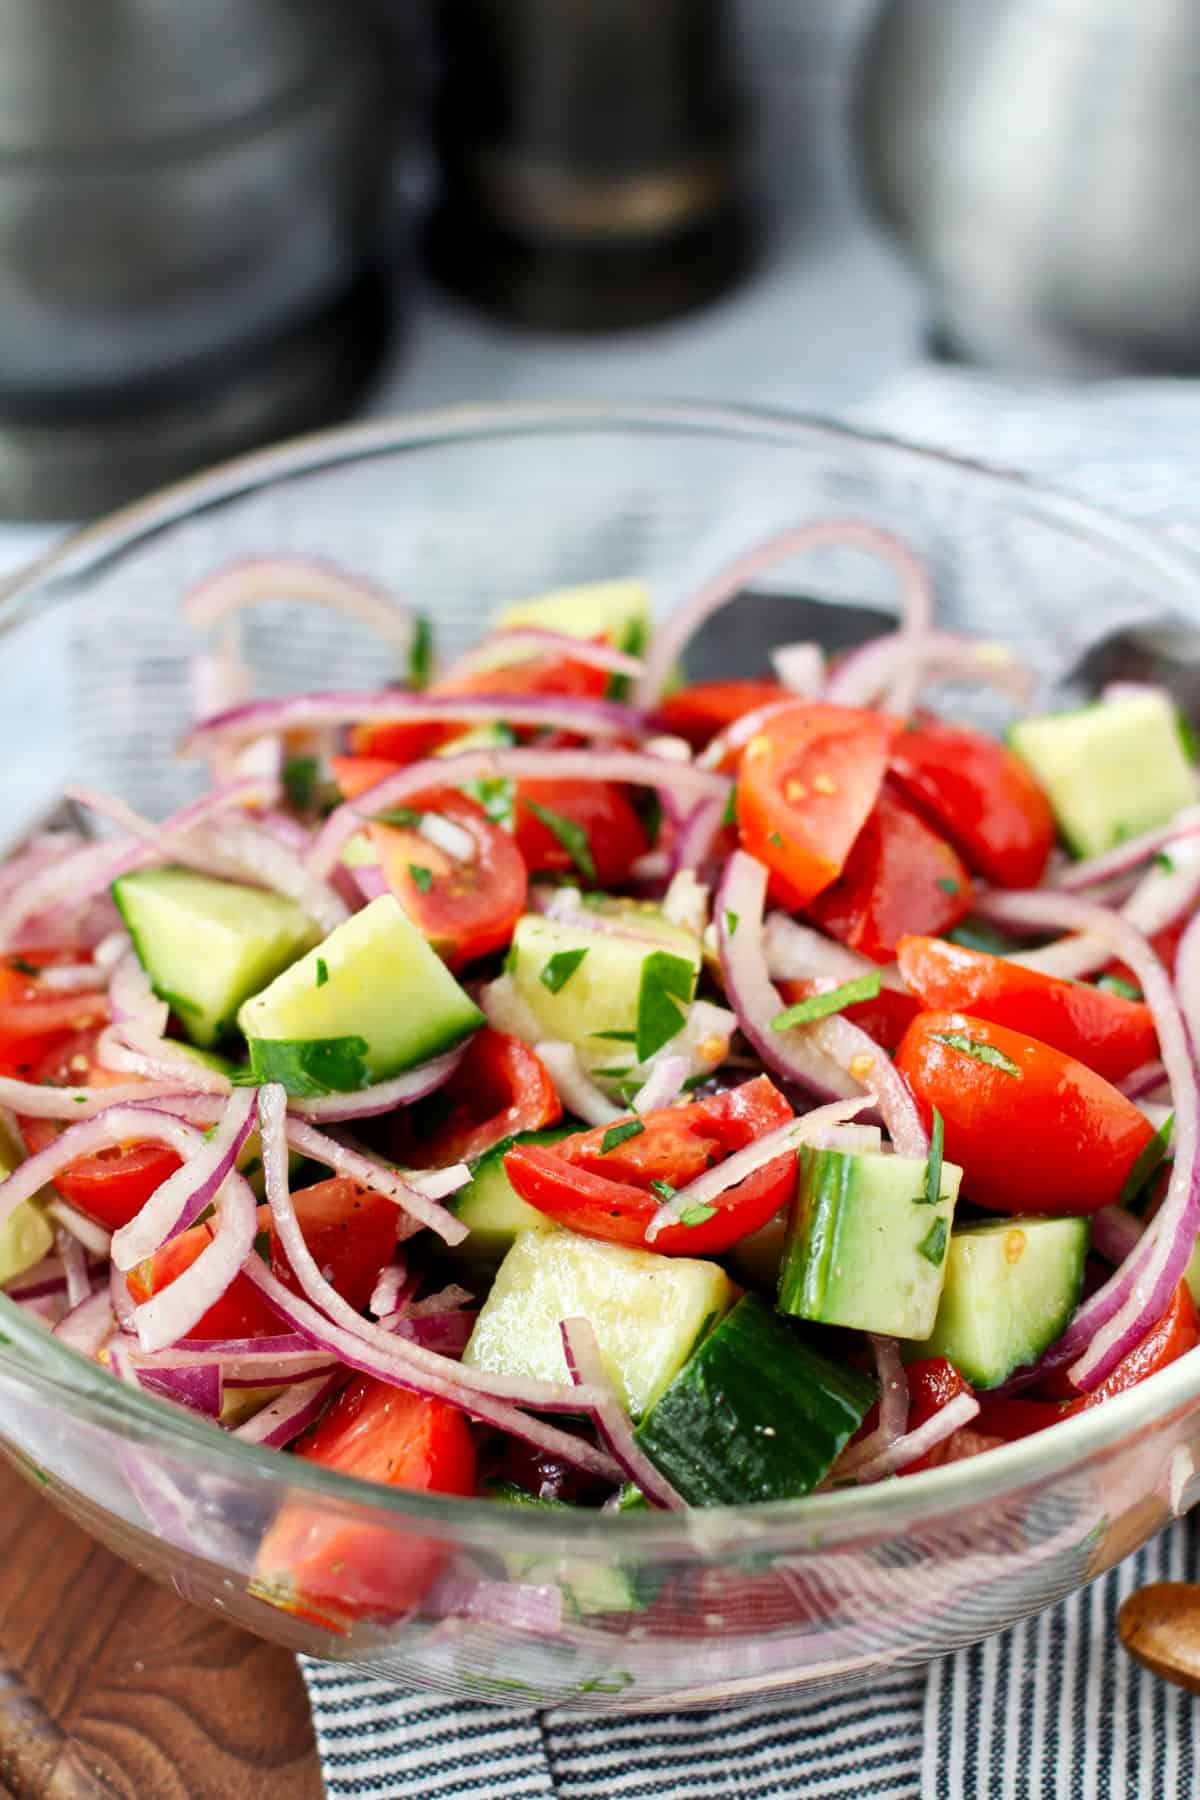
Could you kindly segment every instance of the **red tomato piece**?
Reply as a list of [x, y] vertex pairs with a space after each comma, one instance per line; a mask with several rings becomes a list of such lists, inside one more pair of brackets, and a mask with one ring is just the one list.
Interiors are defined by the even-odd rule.
[[491, 822], [479, 804], [453, 787], [424, 792], [410, 801], [414, 811], [435, 812], [468, 833], [475, 851], [468, 859], [452, 856], [412, 827], [372, 823], [367, 828], [389, 888], [439, 955], [454, 970], [509, 943], [516, 922], [524, 909], [527, 887], [526, 866], [510, 835]]
[[771, 869], [773, 895], [793, 911], [803, 907], [838, 877], [877, 799], [897, 727], [893, 722], [873, 712], [824, 704], [801, 702], [771, 718], [743, 749], [738, 768], [737, 809], [740, 840], [744, 848]]
[[[188, 1337], [204, 1340], [249, 1338], [274, 1335], [286, 1329], [245, 1274], [238, 1274], [228, 1289], [194, 1326]], [[171, 1285], [195, 1261], [212, 1240], [212, 1226], [206, 1221], [175, 1236], [126, 1275], [127, 1288], [135, 1303], [141, 1304]], [[269, 1208], [259, 1208], [259, 1227], [265, 1229], [269, 1220]]]
[[1055, 841], [1054, 819], [1045, 794], [1028, 768], [1004, 744], [966, 727], [927, 718], [896, 737], [890, 767], [906, 798], [952, 843], [972, 870], [999, 886], [1018, 888], [1035, 886], [1041, 879]]
[[0, 959], [0, 1056], [6, 1065], [12, 1064], [17, 1050], [23, 1063], [29, 1060], [31, 1044], [40, 1043], [43, 1055], [48, 1047], [45, 1040], [84, 1030], [107, 1019], [108, 1005], [106, 992], [60, 993], [39, 984], [38, 971], [46, 967], [87, 961], [81, 952], [43, 950], [31, 951]]
[[[607, 671], [563, 657], [537, 657], [495, 668], [470, 671], [455, 679], [434, 684], [430, 691], [433, 695], [458, 694], [480, 696], [527, 697], [533, 695], [598, 698], [607, 693], [609, 677]], [[446, 722], [419, 723], [399, 720], [356, 726], [350, 734], [351, 747], [357, 757], [388, 758], [406, 764], [428, 755], [470, 727], [465, 723]]]
[[1003, 1212], [1056, 1215], [1090, 1213], [1117, 1201], [1135, 1161], [1154, 1133], [1138, 1107], [1094, 1071], [1049, 1045], [1002, 1026], [955, 1012], [924, 1012], [908, 1027], [894, 1061], [909, 1083], [928, 1126], [935, 1106], [944, 1120], [946, 1158], [963, 1167], [963, 1194], [979, 1205]]
[[[322, 1275], [359, 1312], [365, 1309], [381, 1270], [393, 1259], [400, 1217], [396, 1204], [345, 1177], [333, 1177], [292, 1194], [292, 1200], [303, 1237]], [[298, 1294], [303, 1292], [281, 1246], [269, 1209], [260, 1207], [260, 1227], [269, 1226], [271, 1234], [271, 1266], [281, 1282]]]
[[1147, 1006], [1093, 986], [1051, 977], [1000, 957], [924, 936], [908, 936], [897, 947], [902, 978], [928, 1011], [959, 1011], [1021, 1031], [1068, 1054], [1115, 1083], [1158, 1055], [1153, 1015]]
[[[912, 1431], [924, 1424], [959, 1394], [972, 1391], [955, 1367], [944, 1357], [919, 1359], [907, 1366], [910, 1400], [908, 1430]], [[938, 1466], [947, 1459], [948, 1439], [910, 1465], [903, 1473], [910, 1474]]]
[[375, 756], [359, 755], [355, 756], [335, 756], [330, 759], [331, 771], [345, 801], [354, 799], [391, 775], [399, 772], [405, 764], [399, 761]]
[[974, 893], [969, 873], [953, 849], [885, 787], [853, 846], [837, 880], [808, 905], [808, 916], [825, 931], [878, 963], [892, 960], [901, 936], [918, 931], [936, 934], [951, 929], [970, 909]]
[[[394, 1526], [368, 1525], [315, 1505], [286, 1503], [263, 1538], [256, 1561], [255, 1592], [272, 1603], [335, 1622], [363, 1618], [396, 1618], [410, 1612], [434, 1583], [449, 1553], [445, 1545]], [[349, 1383], [315, 1427], [297, 1445], [295, 1453], [300, 1459], [390, 1487], [469, 1496], [475, 1489], [475, 1450], [465, 1414], [446, 1403], [401, 1390], [368, 1376], [358, 1376]]]
[[[603, 782], [521, 781], [516, 785], [514, 815], [516, 844], [530, 873], [545, 871], [576, 871], [588, 886], [610, 889], [625, 884], [632, 864], [650, 848], [645, 830], [629, 798], [619, 786]], [[594, 873], [580, 871], [572, 852], [534, 807], [558, 816], [581, 828], [589, 847]]]
[[[129, 1222], [166, 1178], [181, 1165], [174, 1149], [150, 1139], [109, 1147], [68, 1164], [54, 1178], [53, 1185], [65, 1200], [112, 1231]], [[93, 1059], [97, 1031], [93, 1029], [54, 1039], [30, 1074], [32, 1082], [55, 1086], [109, 1086], [138, 1081], [136, 1077], [105, 1070]], [[31, 1155], [48, 1146], [59, 1133], [60, 1126], [51, 1120], [21, 1116], [18, 1123]]]
[[1048, 1401], [1018, 1397], [1013, 1398], [991, 1399], [983, 1397], [979, 1415], [968, 1429], [984, 1437], [1006, 1443], [1016, 1441], [1059, 1422], [1070, 1409]]
[[[1174, 976], [1179, 943], [1186, 928], [1191, 921], [1191, 914], [1185, 912], [1180, 918], [1151, 936], [1149, 942], [1170, 976]], [[1112, 961], [1104, 972], [1127, 981], [1136, 988], [1138, 984], [1137, 975], [1120, 961]]]
[[1063, 1409], [1063, 1416], [1070, 1416], [1089, 1409], [1116, 1395], [1127, 1391], [1200, 1344], [1200, 1317], [1186, 1280], [1180, 1280], [1167, 1309], [1144, 1339], [1122, 1359], [1097, 1388], [1075, 1400]]
[[[737, 1088], [692, 1104], [648, 1112], [638, 1121], [644, 1129], [605, 1152], [602, 1145], [610, 1127], [599, 1127], [562, 1140], [551, 1148], [519, 1144], [505, 1155], [505, 1169], [517, 1194], [556, 1221], [587, 1236], [645, 1247], [645, 1230], [664, 1197], [650, 1186], [655, 1180], [681, 1190], [715, 1164], [793, 1117], [792, 1108], [767, 1077], [761, 1076]], [[712, 1215], [697, 1223], [666, 1226], [650, 1247], [665, 1254], [716, 1255], [763, 1225], [790, 1199], [796, 1176], [796, 1156], [789, 1150], [716, 1198]]]
[[[877, 997], [843, 1008], [843, 1016], [861, 1028], [877, 1043], [890, 1052], [897, 1047], [908, 1026], [922, 1009], [921, 1002], [913, 996], [888, 987], [882, 987]], [[821, 983], [815, 979], [781, 979], [775, 983], [788, 1006], [810, 997], [821, 988]]]
[[537, 1054], [520, 1039], [484, 1026], [471, 1040], [453, 1076], [434, 1098], [440, 1121], [436, 1129], [410, 1149], [413, 1166], [437, 1167], [461, 1161], [472, 1161], [505, 1137], [553, 1125], [562, 1117], [562, 1106], [549, 1075]]
[[719, 733], [747, 714], [767, 705], [784, 702], [793, 697], [790, 690], [773, 680], [731, 679], [694, 684], [662, 700], [659, 705], [656, 722], [661, 730], [686, 739], [695, 751], [701, 750]]

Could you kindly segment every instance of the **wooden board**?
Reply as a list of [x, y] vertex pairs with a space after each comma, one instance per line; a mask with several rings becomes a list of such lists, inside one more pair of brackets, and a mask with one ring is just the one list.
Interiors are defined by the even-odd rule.
[[0, 1462], [0, 1792], [17, 1800], [319, 1800], [323, 1793], [306, 1696], [293, 1656], [219, 1622], [136, 1573], [70, 1523], [6, 1464]]

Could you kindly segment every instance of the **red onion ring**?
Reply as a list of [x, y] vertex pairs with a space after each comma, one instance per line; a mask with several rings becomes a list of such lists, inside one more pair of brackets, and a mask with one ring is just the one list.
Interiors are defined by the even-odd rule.
[[997, 688], [1023, 706], [1028, 703], [1036, 685], [1035, 677], [1003, 646], [932, 630], [920, 639], [906, 639], [899, 633], [878, 637], [848, 654], [828, 681], [823, 697], [827, 702], [858, 707], [879, 706], [897, 681], [909, 682], [913, 696], [924, 686], [936, 684], [980, 684]]
[[538, 1039], [532, 1047], [550, 1077], [556, 1092], [566, 1111], [592, 1126], [607, 1124], [623, 1116], [622, 1112], [584, 1072], [576, 1050], [572, 1044], [556, 1040]]
[[43, 1210], [60, 1225], [73, 1238], [95, 1257], [107, 1260], [111, 1244], [111, 1233], [100, 1224], [55, 1195], [43, 1204]]
[[[184, 1089], [179, 1081], [147, 1082], [141, 1081], [107, 1087], [51, 1088], [0, 1075], [0, 1106], [27, 1116], [74, 1122], [88, 1122], [117, 1106], [140, 1104], [160, 1106], [166, 1100], [188, 1101], [197, 1097], [194, 1089]], [[0, 1183], [0, 1197], [4, 1187]]]
[[167, 1240], [185, 1230], [214, 1199], [233, 1168], [254, 1124], [256, 1094], [253, 1088], [237, 1088], [232, 1091], [212, 1137], [202, 1141], [176, 1170], [162, 1182], [131, 1221], [114, 1232], [111, 1252], [114, 1265], [127, 1272], [149, 1257]]
[[[641, 660], [606, 643], [581, 638], [562, 632], [528, 625], [494, 629], [456, 661], [442, 677], [443, 683], [451, 683], [458, 678], [477, 669], [492, 669], [543, 655], [565, 658], [582, 665], [636, 678], [642, 674], [644, 665]], [[498, 664], [494, 654], [498, 651], [529, 652], [530, 656], [505, 656], [503, 663]]]
[[344, 1372], [333, 1375], [320, 1376], [295, 1385], [271, 1401], [261, 1410], [235, 1429], [231, 1435], [245, 1441], [279, 1449], [284, 1448], [319, 1418], [330, 1398], [344, 1382]]
[[684, 1082], [691, 1073], [691, 1060], [685, 1056], [666, 1056], [652, 1065], [645, 1081], [633, 1098], [632, 1111], [639, 1114], [662, 1109], [671, 1105], [679, 1096]]
[[88, 1271], [85, 1253], [82, 1245], [65, 1230], [61, 1229], [56, 1234], [57, 1245], [63, 1266], [66, 1284], [66, 1299], [69, 1310], [76, 1308], [93, 1293], [93, 1283]]
[[300, 554], [282, 554], [269, 557], [247, 557], [234, 560], [200, 580], [183, 598], [182, 611], [189, 624], [202, 630], [248, 607], [275, 600], [297, 600], [327, 606], [366, 625], [392, 645], [402, 657], [409, 655], [416, 622], [411, 610], [382, 587], [323, 558]]
[[[21, 1201], [31, 1198], [69, 1163], [77, 1158], [125, 1141], [160, 1140], [170, 1145], [185, 1160], [203, 1140], [192, 1127], [167, 1115], [111, 1102], [106, 1110], [67, 1128], [42, 1150], [26, 1159], [0, 1185], [0, 1222], [7, 1218]], [[112, 1095], [116, 1090], [96, 1090]], [[70, 1090], [45, 1090], [63, 1093]]]
[[585, 1317], [559, 1321], [564, 1355], [571, 1378], [581, 1395], [590, 1390], [595, 1397], [586, 1408], [618, 1466], [652, 1505], [668, 1510], [686, 1510], [686, 1502], [636, 1442], [635, 1432], [605, 1366], [592, 1325]]
[[1200, 834], [1200, 806], [1183, 809], [1166, 825], [1127, 839], [1110, 851], [1067, 866], [1051, 877], [1051, 885], [1067, 892], [1081, 892], [1135, 870], [1167, 847], [1174, 839]]
[[165, 1288], [135, 1308], [134, 1321], [139, 1343], [145, 1352], [167, 1348], [189, 1334], [208, 1310], [221, 1298], [248, 1260], [253, 1260], [257, 1221], [257, 1205], [254, 1194], [242, 1176], [235, 1171], [227, 1175], [217, 1194], [213, 1236], [198, 1258]]
[[107, 1289], [101, 1288], [64, 1315], [53, 1328], [53, 1335], [85, 1356], [94, 1359], [113, 1336], [116, 1324]]
[[859, 1442], [847, 1447], [831, 1474], [839, 1480], [874, 1462], [881, 1452], [890, 1452], [906, 1432], [910, 1409], [910, 1390], [897, 1339], [869, 1333], [879, 1387], [879, 1417], [877, 1427]]
[[445, 1084], [459, 1064], [466, 1049], [465, 1043], [447, 1054], [420, 1065], [400, 1075], [349, 1094], [330, 1094], [313, 1097], [293, 1097], [289, 1102], [289, 1110], [294, 1116], [316, 1123], [338, 1123], [377, 1116], [393, 1111], [398, 1106], [422, 1099]]
[[977, 1417], [980, 1411], [980, 1404], [973, 1394], [964, 1392], [956, 1395], [922, 1424], [875, 1453], [870, 1459], [855, 1465], [851, 1471], [859, 1484], [865, 1484], [899, 1472], [919, 1460]]
[[[452, 1245], [462, 1242], [469, 1229], [444, 1207], [407, 1182], [396, 1172], [380, 1166], [361, 1153], [347, 1148], [302, 1120], [286, 1118], [282, 1127], [287, 1145], [294, 1150], [319, 1162], [393, 1202], [408, 1215], [433, 1231], [446, 1243]], [[464, 1168], [464, 1181], [470, 1173]], [[262, 1105], [260, 1088], [260, 1115]]]
[[771, 661], [778, 679], [796, 698], [814, 700], [821, 696], [826, 680], [825, 657], [822, 647], [815, 642], [799, 642], [771, 649]]

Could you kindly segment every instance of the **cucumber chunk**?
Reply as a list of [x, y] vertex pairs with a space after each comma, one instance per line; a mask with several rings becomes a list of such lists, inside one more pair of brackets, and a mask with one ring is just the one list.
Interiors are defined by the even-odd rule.
[[581, 1129], [572, 1123], [509, 1137], [479, 1158], [472, 1166], [470, 1181], [446, 1202], [448, 1206], [469, 1229], [469, 1236], [446, 1253], [456, 1260], [496, 1265], [502, 1260], [521, 1231], [548, 1232], [557, 1229], [553, 1220], [518, 1197], [504, 1169], [504, 1156], [514, 1143], [553, 1144]]
[[1164, 694], [1152, 691], [1074, 711], [1024, 720], [1013, 726], [1008, 736], [1012, 749], [1023, 759], [1044, 787], [1063, 837], [1078, 857], [1103, 853], [1126, 838], [1169, 822], [1176, 812], [1197, 799], [1196, 775], [1182, 744], [1179, 715]]
[[636, 655], [642, 650], [649, 636], [651, 608], [649, 590], [637, 580], [605, 580], [557, 590], [506, 605], [497, 614], [496, 623], [499, 628], [526, 626], [552, 630], [583, 639], [603, 638], [615, 647]]
[[944, 1161], [941, 1166], [940, 1196], [935, 1204], [926, 1203], [927, 1160], [900, 1155], [860, 1154], [804, 1147], [780, 1274], [778, 1304], [781, 1311], [810, 1320], [903, 1338], [922, 1339], [933, 1330], [943, 1283], [950, 1230], [962, 1169]]
[[701, 958], [700, 940], [692, 933], [665, 920], [655, 908], [635, 906], [613, 914], [628, 924], [628, 935], [564, 923], [539, 915], [524, 915], [517, 923], [509, 966], [515, 990], [545, 1036], [574, 1044], [586, 1069], [617, 1093], [623, 1080], [683, 1026], [695, 989]]
[[[520, 1553], [505, 1553], [504, 1559], [513, 1580], [536, 1585], [559, 1586], [565, 1601], [577, 1617], [644, 1610], [648, 1600], [635, 1572], [615, 1563], [585, 1558], [542, 1556]], [[564, 1501], [533, 1495], [513, 1482], [492, 1482], [487, 1489], [490, 1496], [501, 1503], [571, 1514], [581, 1510]]]
[[[784, 1207], [761, 1228], [731, 1247], [727, 1259], [736, 1277], [746, 1285], [773, 1299], [777, 1292], [791, 1217], [791, 1205]], [[879, 1154], [882, 1144], [881, 1128], [854, 1123], [836, 1129], [830, 1136], [848, 1150]]]
[[703, 1341], [639, 1427], [640, 1445], [688, 1503], [697, 1506], [745, 1503], [797, 1497], [811, 1492], [826, 1474], [877, 1398], [875, 1384], [851, 1367], [835, 1363], [807, 1346], [797, 1328], [755, 1295], [745, 1295]]
[[175, 867], [136, 870], [114, 881], [111, 893], [132, 939], [134, 949], [158, 996], [169, 1004], [192, 1043], [205, 1048], [215, 1044], [233, 1029], [239, 1006], [276, 976], [319, 939], [319, 929], [297, 904], [283, 896]]
[[975, 1388], [988, 1389], [1001, 1385], [1015, 1369], [1033, 1363], [1062, 1333], [1078, 1305], [1089, 1238], [1087, 1218], [1022, 1217], [962, 1226], [951, 1234], [942, 1298], [932, 1334], [914, 1353], [918, 1356], [945, 1356]]
[[[54, 1242], [53, 1228], [38, 1206], [26, 1199], [12, 1209], [0, 1228], [0, 1284], [5, 1284], [34, 1266], [50, 1253]], [[12, 1171], [0, 1165], [0, 1179], [4, 1179]]]
[[241, 1008], [238, 1021], [248, 1041], [252, 1071], [258, 1082], [279, 1081], [295, 1096], [352, 1090], [383, 1080], [447, 1051], [482, 1023], [482, 1016], [393, 896], [384, 894], [337, 927], [330, 935]]
[[655, 1401], [682, 1366], [701, 1332], [732, 1303], [735, 1291], [723, 1271], [713, 1262], [666, 1256], [557, 1231], [520, 1233], [501, 1265], [463, 1355], [465, 1365], [495, 1372], [565, 1382], [568, 1377], [559, 1328], [561, 1320], [583, 1316], [591, 1322], [606, 1365], [630, 1414], [638, 1418]]

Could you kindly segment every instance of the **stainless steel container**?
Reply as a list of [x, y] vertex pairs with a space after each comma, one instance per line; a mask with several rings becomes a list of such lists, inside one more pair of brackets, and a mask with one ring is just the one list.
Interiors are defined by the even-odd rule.
[[950, 349], [982, 362], [1052, 372], [1099, 373], [1123, 369], [1200, 370], [1200, 13], [1194, 0], [886, 0], [867, 49], [859, 95], [859, 132], [867, 181], [879, 208], [930, 283], [937, 324]]
[[[320, 322], [339, 310], [376, 253], [390, 136], [378, 56], [365, 7], [314, 0], [0, 0], [0, 506], [19, 511], [91, 511], [169, 472], [333, 412], [329, 357], [345, 372], [346, 356]], [[146, 457], [158, 433], [163, 460]], [[306, 354], [296, 355], [297, 333], [309, 340]]]

